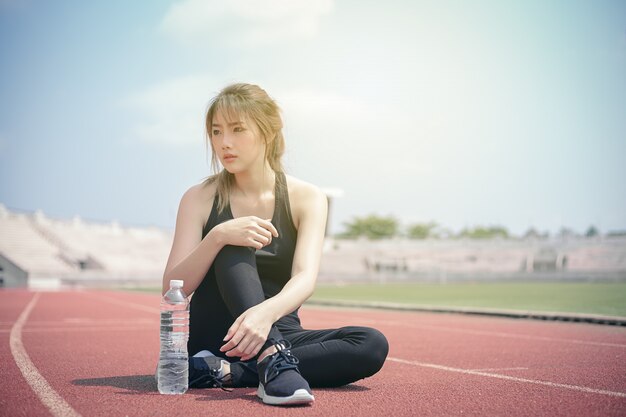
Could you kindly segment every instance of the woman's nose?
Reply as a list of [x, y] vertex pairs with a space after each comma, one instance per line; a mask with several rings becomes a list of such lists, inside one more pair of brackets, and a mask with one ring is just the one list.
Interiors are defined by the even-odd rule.
[[224, 134], [222, 140], [222, 148], [225, 149], [229, 148], [232, 146], [232, 142], [229, 134]]

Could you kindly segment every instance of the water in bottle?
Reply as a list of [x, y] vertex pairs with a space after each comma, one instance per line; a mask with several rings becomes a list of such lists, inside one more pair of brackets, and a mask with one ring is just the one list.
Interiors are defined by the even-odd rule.
[[160, 351], [158, 370], [158, 389], [161, 394], [184, 394], [188, 388], [188, 354], [187, 350], [189, 315], [189, 304], [186, 296], [182, 290], [183, 280], [171, 280], [169, 289], [162, 299], [161, 304]]

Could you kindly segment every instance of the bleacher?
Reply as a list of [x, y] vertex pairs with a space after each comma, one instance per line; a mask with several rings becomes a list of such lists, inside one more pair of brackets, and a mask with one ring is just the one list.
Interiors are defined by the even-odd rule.
[[412, 280], [446, 282], [450, 280], [574, 280], [626, 280], [626, 237], [598, 237], [592, 238], [576, 237], [565, 239], [496, 239], [488, 240], [456, 239], [431, 239], [423, 240], [395, 239], [380, 241], [354, 240], [338, 240], [328, 244], [323, 256], [320, 271], [320, 281], [393, 281]]
[[33, 217], [25, 214], [10, 213], [5, 209], [0, 209], [0, 251], [22, 269], [26, 270], [33, 276], [56, 276], [61, 277], [70, 274], [74, 271], [74, 267], [63, 260], [58, 247], [40, 235], [32, 225]]
[[77, 217], [69, 220], [47, 218], [41, 211], [33, 214], [11, 212], [0, 204], [0, 253], [28, 274], [28, 285], [36, 287], [72, 286], [149, 285], [160, 285], [161, 279], [171, 244], [172, 232], [155, 227], [123, 227], [116, 223], [87, 222]]
[[[598, 236], [594, 238], [574, 237], [566, 239], [497, 239], [493, 240], [447, 239], [412, 240], [399, 238], [379, 241], [326, 239], [319, 275], [320, 282], [389, 281], [413, 280], [445, 282], [452, 280], [514, 280], [525, 279], [626, 280], [626, 237], [612, 238]], [[173, 236], [172, 231], [154, 227], [126, 227], [114, 222], [109, 223], [86, 221], [78, 217], [71, 219], [52, 219], [39, 212], [31, 213], [11, 212], [0, 204], [0, 286], [28, 285], [34, 287], [84, 286], [160, 286]]]

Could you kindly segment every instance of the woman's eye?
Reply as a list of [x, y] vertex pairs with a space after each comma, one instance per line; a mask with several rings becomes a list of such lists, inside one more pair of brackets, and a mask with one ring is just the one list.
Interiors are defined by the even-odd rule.
[[235, 127], [234, 130], [234, 132], [241, 132], [245, 130], [241, 127]]
[[213, 136], [215, 136], [219, 135], [220, 131], [218, 130], [213, 130], [212, 133]]

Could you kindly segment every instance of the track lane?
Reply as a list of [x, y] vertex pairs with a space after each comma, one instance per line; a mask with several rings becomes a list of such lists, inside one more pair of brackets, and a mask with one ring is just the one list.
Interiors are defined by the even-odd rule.
[[10, 343], [11, 329], [35, 294], [17, 290], [0, 291], [0, 358], [2, 382], [0, 386], [0, 415], [7, 416], [50, 416], [49, 410], [41, 402], [39, 398], [24, 378], [11, 352]]
[[[158, 394], [152, 375], [158, 354], [158, 295], [108, 292], [70, 293], [47, 293], [33, 311], [22, 332], [25, 348], [41, 373], [62, 397], [83, 415], [164, 415], [174, 412], [180, 414], [180, 406], [190, 415], [311, 415], [336, 415], [339, 409], [345, 415], [481, 415], [623, 415], [626, 404], [622, 399], [587, 393], [459, 373], [389, 361], [376, 376], [339, 389], [315, 390], [316, 402], [311, 408], [279, 409], [260, 405], [252, 389], [239, 389], [230, 394], [217, 390], [190, 390], [185, 396], [174, 398]], [[519, 324], [519, 320], [494, 319], [490, 322], [474, 322], [470, 317], [416, 313], [410, 314], [380, 311], [331, 311], [304, 307], [302, 313], [303, 322], [313, 329], [351, 324], [371, 325], [384, 331], [391, 343], [390, 357], [423, 362], [427, 359], [440, 359], [443, 366], [458, 363], [464, 369], [496, 368], [498, 374], [525, 370], [503, 368], [528, 367], [527, 360], [535, 355], [546, 356], [546, 340], [523, 340], [455, 331], [435, 330], [444, 327], [472, 330], [506, 331], [590, 341], [603, 332], [593, 326], [582, 334], [579, 329], [561, 328], [562, 322], [550, 329], [542, 327], [535, 331]], [[598, 370], [593, 354], [598, 347], [565, 342], [564, 351], [577, 351], [583, 346], [593, 374]], [[624, 375], [618, 356], [608, 361], [605, 375]], [[605, 333], [607, 343], [622, 344], [623, 334]], [[39, 405], [31, 399], [22, 403], [29, 412], [22, 415], [43, 415], [30, 412]], [[547, 362], [539, 370], [552, 366], [556, 376], [560, 375], [560, 362]], [[414, 329], [410, 323], [418, 323], [436, 328]], [[608, 384], [623, 388], [624, 382], [617, 379]], [[407, 325], [376, 324], [386, 320]], [[0, 291], [0, 306], [6, 296]], [[23, 389], [19, 389], [18, 397], [23, 399]], [[588, 375], [581, 381], [590, 382]], [[529, 354], [518, 352], [530, 349]], [[18, 302], [12, 307], [19, 310]]]
[[[626, 329], [619, 327], [608, 327], [612, 331], [607, 333], [601, 326], [588, 324], [524, 321], [510, 319], [473, 317], [449, 315], [434, 318], [440, 326], [417, 324], [413, 321], [391, 320], [377, 317], [377, 312], [367, 311], [346, 311], [341, 318], [343, 324], [360, 323], [381, 329], [386, 334], [397, 333], [405, 340], [397, 345], [400, 350], [397, 358], [463, 369], [503, 369], [497, 373], [513, 377], [534, 379], [561, 384], [575, 385], [592, 389], [626, 392], [626, 382], [623, 377], [626, 373]], [[315, 317], [316, 324], [330, 319], [329, 312]], [[417, 314], [404, 317], [429, 321], [429, 315]], [[477, 319], [485, 329], [496, 327], [497, 331], [491, 330], [477, 331], [476, 323], [472, 319]], [[592, 335], [605, 338], [601, 339], [590, 340]], [[503, 324], [508, 326], [506, 333]], [[543, 336], [550, 333], [551, 337]]]

